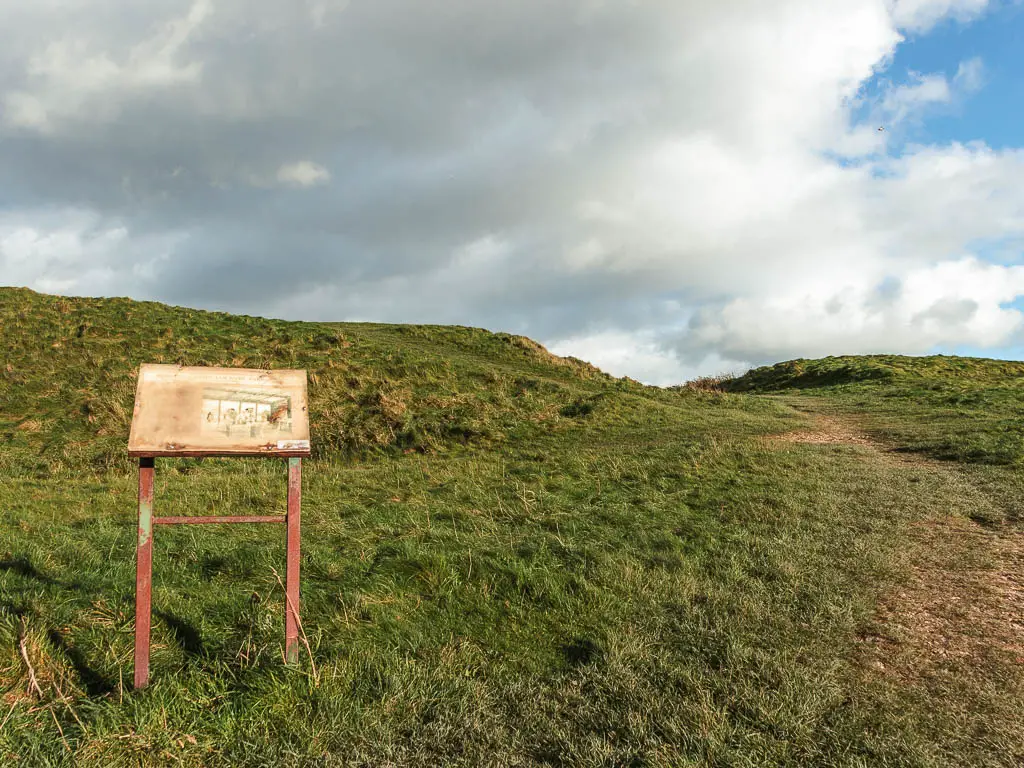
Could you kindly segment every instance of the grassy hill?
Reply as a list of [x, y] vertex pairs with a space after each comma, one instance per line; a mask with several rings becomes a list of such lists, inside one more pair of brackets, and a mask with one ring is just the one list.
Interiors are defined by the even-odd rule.
[[909, 449], [943, 459], [975, 463], [1020, 466], [1024, 459], [1024, 362], [945, 356], [912, 357], [889, 355], [854, 357], [831, 357], [818, 360], [795, 360], [753, 370], [725, 384], [727, 391], [770, 393], [797, 391], [806, 396], [814, 396], [869, 415], [876, 433]]
[[22, 447], [54, 468], [127, 468], [123, 442], [130, 422], [137, 366], [141, 362], [269, 368], [298, 367], [310, 371], [312, 439], [319, 456], [362, 455], [379, 452], [443, 450], [456, 444], [500, 442], [524, 422], [552, 419], [579, 399], [607, 390], [642, 391], [640, 384], [614, 380], [583, 361], [555, 356], [527, 338], [458, 327], [296, 323], [196, 311], [122, 299], [71, 299], [41, 295], [22, 289], [0, 289], [0, 322], [5, 347], [0, 412], [15, 421], [13, 451]]
[[[935, 660], [891, 596], [914, 592], [920, 574], [958, 573], [1002, 574], [1002, 555], [986, 548], [1018, 534], [1016, 449], [999, 425], [1018, 407], [1015, 370], [990, 367], [969, 386], [957, 370], [908, 360], [848, 359], [837, 365], [892, 373], [806, 385], [826, 363], [797, 361], [788, 373], [751, 372], [724, 392], [654, 388], [610, 377], [580, 361], [555, 357], [528, 339], [467, 328], [272, 321], [129, 301], [62, 298], [0, 288], [0, 762], [13, 765], [1016, 765], [1024, 758], [1021, 666], [1012, 642]], [[315, 455], [304, 472], [302, 606], [310, 650], [297, 670], [281, 665], [283, 536], [268, 526], [158, 528], [155, 538], [153, 684], [141, 693], [130, 689], [133, 620], [135, 472], [124, 454], [137, 366], [142, 362], [308, 369]], [[254, 514], [284, 510], [284, 465], [274, 460], [158, 460], [157, 514]], [[941, 552], [919, 534], [951, 519], [990, 539]], [[878, 443], [799, 440], [840, 416], [878, 438]], [[992, 416], [950, 436], [948, 409]], [[879, 661], [872, 638], [884, 638], [895, 662]], [[968, 399], [942, 404], [959, 387]]]

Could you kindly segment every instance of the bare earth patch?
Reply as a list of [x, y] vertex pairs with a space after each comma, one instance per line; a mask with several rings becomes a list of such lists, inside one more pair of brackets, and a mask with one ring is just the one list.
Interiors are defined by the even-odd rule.
[[918, 522], [910, 530], [911, 559], [909, 580], [898, 590], [883, 596], [877, 618], [877, 633], [864, 636], [866, 661], [872, 669], [907, 680], [922, 679], [972, 667], [979, 671], [991, 664], [1024, 665], [1024, 548], [1020, 532], [996, 534], [965, 518], [947, 517]]
[[874, 441], [851, 424], [832, 417], [814, 414], [815, 424], [812, 430], [799, 430], [772, 436], [768, 439], [777, 442], [808, 444], [836, 444], [875, 445]]
[[[1017, 528], [989, 529], [965, 517], [944, 515], [917, 522], [909, 528], [906, 554], [910, 577], [900, 588], [882, 597], [874, 630], [862, 636], [863, 662], [869, 670], [909, 682], [957, 674], [983, 674], [986, 668], [1024, 667], [1024, 532]], [[898, 454], [864, 434], [854, 422], [807, 411], [814, 420], [814, 427], [770, 437], [768, 442], [807, 444], [850, 444], [872, 447], [893, 463], [942, 472], [950, 471], [941, 463], [913, 454]]]

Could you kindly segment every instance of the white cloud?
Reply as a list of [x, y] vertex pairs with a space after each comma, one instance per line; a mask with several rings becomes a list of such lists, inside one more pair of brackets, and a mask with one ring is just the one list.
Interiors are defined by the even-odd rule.
[[918, 73], [911, 73], [911, 83], [891, 88], [885, 95], [881, 107], [888, 125], [905, 120], [909, 114], [918, 112], [928, 105], [938, 103], [948, 103], [952, 97], [952, 91], [946, 78], [940, 74], [922, 75]]
[[[636, 242], [638, 230], [649, 234], [663, 249], [654, 270], [664, 285], [686, 285], [693, 314], [688, 328], [668, 327], [654, 336], [643, 330], [638, 338], [674, 353], [680, 378], [712, 353], [737, 364], [818, 355], [880, 351], [925, 352], [939, 345], [969, 344], [993, 347], [1010, 343], [1021, 324], [1021, 311], [1002, 306], [1024, 292], [1024, 267], [987, 264], [967, 253], [990, 242], [1015, 243], [1018, 257], [1024, 240], [1024, 191], [1016, 181], [1024, 174], [1024, 151], [999, 151], [979, 144], [920, 149], [903, 157], [841, 171], [822, 162], [815, 175], [810, 167], [788, 179], [776, 169], [714, 167], [715, 171], [693, 177], [694, 163], [684, 165], [703, 193], [700, 200], [685, 204], [691, 217], [676, 231], [669, 220], [671, 208], [659, 209], [658, 198], [639, 198], [629, 214], [617, 217], [608, 237]], [[624, 251], [619, 269], [637, 268], [637, 258]], [[778, 185], [774, 200], [758, 180], [762, 176]], [[670, 375], [671, 362], [658, 369], [659, 381]], [[885, 293], [894, 286], [900, 287], [894, 299]], [[659, 164], [663, 173], [673, 172], [668, 162]]]
[[9, 91], [4, 98], [4, 119], [10, 126], [48, 133], [81, 121], [109, 120], [117, 117], [123, 98], [197, 81], [203, 68], [198, 61], [180, 62], [180, 55], [190, 38], [211, 12], [210, 0], [196, 0], [180, 18], [174, 18], [159, 25], [155, 33], [141, 40], [118, 57], [105, 50], [97, 51], [89, 41], [71, 32], [47, 43], [43, 49], [30, 57], [25, 65], [26, 87]]
[[981, 57], [974, 57], [960, 63], [954, 79], [954, 83], [963, 93], [972, 93], [980, 89], [984, 83], [984, 65]]
[[890, 87], [885, 91], [875, 117], [875, 121], [884, 123], [888, 129], [910, 118], [920, 118], [932, 105], [947, 105], [976, 91], [983, 85], [984, 67], [980, 58], [975, 57], [961, 62], [951, 82], [943, 73], [923, 74], [911, 71], [908, 83]]
[[1007, 342], [1024, 324], [1020, 311], [1002, 306], [1024, 293], [1024, 267], [986, 264], [969, 257], [905, 271], [902, 277], [876, 283], [866, 279], [833, 288], [829, 293], [795, 291], [780, 296], [734, 299], [719, 309], [702, 311], [682, 345], [692, 355], [709, 349], [729, 359], [742, 360], [769, 358], [884, 352], [926, 353], [938, 344], [992, 346]]
[[301, 161], [282, 165], [278, 170], [276, 176], [277, 181], [287, 186], [298, 187], [309, 187], [325, 183], [330, 180], [330, 174], [326, 168], [310, 161]]
[[634, 334], [610, 331], [575, 337], [555, 342], [548, 347], [554, 354], [577, 357], [591, 362], [610, 374], [617, 376], [628, 376], [646, 383], [661, 386], [670, 386], [679, 384], [702, 375], [740, 374], [750, 367], [746, 362], [725, 359], [713, 352], [691, 361], [682, 362], [667, 354], [664, 343], [649, 333]]
[[901, 29], [917, 33], [925, 32], [944, 19], [953, 18], [959, 21], [968, 21], [983, 14], [989, 6], [989, 0], [888, 0], [891, 10], [894, 23]]
[[0, 271], [4, 284], [30, 287], [40, 291], [84, 295], [108, 293], [129, 293], [133, 283], [154, 273], [156, 266], [167, 258], [177, 243], [174, 237], [160, 236], [131, 238], [126, 227], [118, 221], [105, 221], [89, 211], [70, 208], [33, 215], [0, 216]]

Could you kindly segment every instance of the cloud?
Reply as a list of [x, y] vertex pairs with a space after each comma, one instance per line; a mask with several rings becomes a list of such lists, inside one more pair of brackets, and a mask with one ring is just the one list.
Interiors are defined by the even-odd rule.
[[167, 259], [178, 244], [176, 237], [165, 235], [132, 237], [126, 227], [104, 219], [89, 211], [77, 208], [58, 211], [11, 215], [0, 214], [0, 274], [8, 285], [29, 285], [46, 292], [94, 295], [110, 293], [110, 286], [119, 284], [128, 285], [135, 281], [154, 279], [158, 265]]
[[704, 308], [694, 316], [687, 333], [675, 341], [684, 359], [699, 359], [712, 351], [726, 359], [759, 362], [797, 357], [890, 352], [927, 353], [935, 344], [987, 346], [1007, 342], [1024, 324], [1020, 311], [1002, 306], [1024, 292], [1024, 267], [984, 264], [970, 257], [928, 267], [908, 269], [899, 279], [851, 282], [828, 292], [796, 292], [771, 297], [734, 299], [718, 308]]
[[961, 62], [954, 77], [950, 80], [942, 73], [923, 74], [916, 72], [909, 73], [909, 83], [890, 85], [885, 91], [876, 112], [875, 122], [881, 122], [888, 128], [905, 121], [909, 118], [921, 119], [928, 109], [935, 105], [948, 105], [973, 93], [982, 87], [984, 76], [984, 67], [980, 58], [976, 57]]
[[912, 83], [891, 88], [885, 95], [881, 107], [888, 124], [902, 122], [908, 115], [918, 112], [928, 105], [939, 103], [950, 103], [952, 96], [952, 91], [946, 78], [940, 74], [922, 75], [918, 73], [911, 73]]
[[587, 336], [562, 340], [549, 347], [551, 352], [565, 356], [573, 356], [588, 360], [600, 360], [602, 369], [613, 375], [630, 377], [644, 382], [661, 386], [671, 386], [703, 375], [740, 374], [749, 368], [749, 364], [723, 358], [714, 351], [695, 358], [681, 360], [665, 355], [665, 341], [648, 332], [633, 334], [610, 331]]
[[954, 80], [955, 85], [965, 93], [972, 93], [980, 89], [984, 83], [984, 66], [981, 57], [974, 57], [960, 63], [956, 74]]
[[893, 20], [897, 27], [915, 33], [925, 33], [942, 20], [952, 18], [962, 22], [969, 21], [983, 14], [989, 8], [989, 0], [890, 0], [890, 4]]
[[324, 167], [309, 161], [301, 161], [282, 165], [278, 170], [276, 176], [277, 181], [287, 186], [298, 187], [308, 187], [326, 183], [330, 178], [330, 174]]
[[[1018, 286], [1011, 263], [985, 266], [992, 253], [1017, 254], [1022, 235], [1021, 153], [977, 143], [905, 146], [877, 129], [877, 110], [910, 124], [983, 85], [983, 64], [970, 59], [952, 76], [922, 72], [884, 89], [863, 122], [865, 85], [884, 73], [905, 33], [984, 11], [982, 3], [888, 3], [884, 0], [731, 0], [638, 4], [616, 0], [449, 1], [441, 8], [400, 0], [277, 3], [93, 0], [72, 5], [40, 0], [17, 6], [0, 38], [0, 156], [0, 275], [4, 281], [75, 293], [124, 294], [221, 309], [308, 319], [459, 323], [525, 333], [620, 372], [659, 381], [838, 346], [867, 350], [884, 340], [910, 352], [975, 337], [997, 346], [1013, 333], [1015, 313], [988, 283]], [[941, 276], [950, 264], [982, 282], [966, 294]], [[916, 280], [932, 292], [930, 303], [906, 297]]]
[[179, 61], [182, 49], [211, 12], [210, 0], [198, 0], [180, 17], [161, 22], [155, 32], [121, 52], [98, 50], [89, 38], [77, 35], [72, 31], [45, 44], [43, 48], [29, 57], [25, 65], [23, 87], [9, 90], [4, 97], [4, 118], [9, 126], [51, 133], [84, 121], [107, 122], [119, 116], [118, 102], [125, 98], [196, 82], [201, 75], [202, 65], [195, 61]]

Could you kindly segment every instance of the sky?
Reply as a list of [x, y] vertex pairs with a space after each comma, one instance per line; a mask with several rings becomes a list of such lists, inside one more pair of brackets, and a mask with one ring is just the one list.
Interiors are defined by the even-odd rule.
[[584, 358], [616, 374], [662, 385], [797, 357], [876, 353], [949, 353], [1024, 358], [1024, 4], [1019, 0], [761, 0], [291, 0], [0, 0], [0, 283], [67, 295], [118, 296], [288, 319], [460, 324], [529, 335], [559, 353]]

